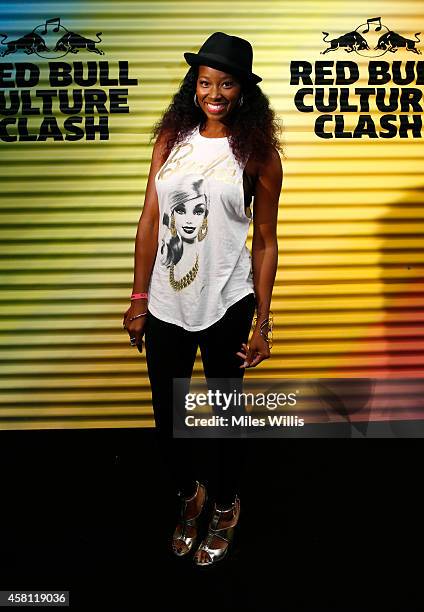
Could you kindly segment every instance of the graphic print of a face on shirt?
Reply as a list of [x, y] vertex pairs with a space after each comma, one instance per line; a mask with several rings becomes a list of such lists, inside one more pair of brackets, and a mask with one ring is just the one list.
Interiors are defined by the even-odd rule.
[[207, 219], [209, 202], [207, 184], [207, 180], [203, 175], [187, 174], [174, 184], [169, 194], [166, 210], [163, 214], [162, 223], [166, 227], [161, 246], [161, 264], [169, 269], [169, 281], [174, 290], [179, 291], [184, 289], [194, 282], [198, 274], [199, 268], [199, 243], [207, 237]]

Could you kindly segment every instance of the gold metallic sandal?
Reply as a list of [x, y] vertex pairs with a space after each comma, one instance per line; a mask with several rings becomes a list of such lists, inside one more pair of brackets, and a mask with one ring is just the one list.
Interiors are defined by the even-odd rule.
[[[235, 528], [237, 525], [240, 513], [240, 500], [237, 495], [230, 509], [224, 510], [218, 510], [215, 504], [212, 518], [209, 527], [207, 535], [198, 548], [196, 552], [201, 551], [205, 551], [210, 559], [205, 562], [200, 562], [196, 556], [194, 560], [196, 565], [199, 567], [214, 565], [216, 562], [225, 558], [231, 542], [233, 541]], [[234, 518], [237, 517], [237, 522], [234, 526], [225, 528], [219, 528], [219, 523], [223, 513], [227, 512], [232, 509]], [[221, 548], [210, 548], [214, 537], [218, 537], [227, 543], [227, 545]]]
[[[181, 513], [181, 517], [172, 538], [172, 547], [174, 554], [180, 557], [187, 555], [190, 552], [197, 537], [198, 520], [207, 502], [207, 494], [206, 487], [198, 481], [196, 481], [196, 490], [193, 496], [189, 498], [184, 498], [179, 492], [178, 495], [182, 498]], [[204, 491], [204, 501], [200, 510], [197, 515], [188, 519], [185, 518], [188, 502], [192, 501], [197, 495], [199, 491], [200, 486]], [[187, 536], [187, 527], [196, 528], [196, 536]], [[187, 547], [182, 552], [178, 551], [176, 543], [181, 542]], [[180, 526], [179, 533], [175, 536], [178, 526]]]

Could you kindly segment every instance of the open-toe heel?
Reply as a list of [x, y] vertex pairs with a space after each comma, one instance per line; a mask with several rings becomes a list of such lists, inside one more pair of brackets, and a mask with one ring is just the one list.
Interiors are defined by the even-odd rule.
[[[178, 494], [182, 498], [181, 511], [181, 515], [176, 529], [173, 535], [172, 542], [172, 549], [175, 555], [181, 557], [186, 555], [190, 552], [197, 537], [198, 520], [207, 502], [207, 493], [205, 485], [196, 480], [196, 491], [192, 497], [188, 498], [183, 497], [181, 493]], [[204, 500], [200, 509], [195, 515], [187, 517], [187, 510], [189, 502], [193, 501], [199, 495], [199, 489], [204, 490]]]
[[[230, 509], [226, 510], [219, 510], [215, 503], [213, 514], [209, 526], [207, 535], [198, 548], [195, 555], [195, 564], [200, 567], [213, 565], [226, 557], [229, 547], [233, 539], [240, 512], [240, 501], [237, 495]], [[222, 522], [223, 514], [228, 512], [232, 510], [234, 524], [227, 527], [219, 527]], [[218, 538], [227, 544], [220, 547], [212, 546], [214, 538]], [[204, 555], [198, 555], [199, 551], [204, 551], [207, 556], [207, 561], [200, 561]]]

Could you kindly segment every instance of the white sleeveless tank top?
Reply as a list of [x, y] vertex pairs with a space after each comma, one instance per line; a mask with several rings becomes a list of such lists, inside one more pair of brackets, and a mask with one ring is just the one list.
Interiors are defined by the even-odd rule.
[[244, 165], [239, 164], [232, 152], [227, 137], [217, 138], [208, 138], [201, 135], [197, 125], [184, 141], [175, 146], [155, 177], [159, 208], [158, 248], [149, 286], [148, 310], [157, 318], [179, 326], [189, 331], [197, 331], [207, 328], [220, 319], [232, 304], [254, 291], [251, 255], [246, 244], [246, 240], [251, 219], [250, 207], [245, 209], [243, 182]]

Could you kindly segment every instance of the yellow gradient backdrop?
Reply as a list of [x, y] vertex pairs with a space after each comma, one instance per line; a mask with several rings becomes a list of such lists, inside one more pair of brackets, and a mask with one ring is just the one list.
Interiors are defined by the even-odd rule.
[[[197, 50], [208, 35], [217, 30], [248, 38], [254, 47], [254, 71], [264, 78], [260, 85], [283, 121], [285, 156], [278, 229], [280, 256], [272, 306], [275, 324], [272, 358], [247, 373], [247, 377], [418, 376], [423, 374], [424, 264], [423, 147], [422, 139], [320, 139], [312, 131], [316, 114], [297, 112], [292, 99], [298, 87], [290, 85], [290, 60], [354, 60], [365, 76], [368, 59], [341, 49], [324, 55], [323, 30], [333, 38], [380, 14], [384, 25], [410, 38], [424, 29], [424, 8], [421, 2], [266, 1], [262, 2], [103, 2], [90, 0], [84, 3], [11, 3], [4, 17], [3, 29], [15, 37], [29, 31], [44, 20], [60, 14], [65, 27], [93, 39], [101, 30], [104, 56], [91, 53], [68, 54], [64, 61], [108, 60], [113, 68], [119, 60], [129, 61], [131, 77], [140, 79], [137, 87], [129, 87], [130, 115], [110, 115], [110, 141], [1, 143], [1, 223], [0, 260], [2, 283], [0, 310], [0, 429], [153, 426], [151, 399], [144, 354], [131, 347], [121, 324], [132, 287], [134, 239], [142, 207], [151, 154], [150, 129], [168, 104], [188, 68], [182, 52]], [[1, 58], [2, 62], [30, 61], [45, 67], [45, 60], [21, 52]], [[401, 49], [380, 59], [421, 61], [423, 56]], [[199, 353], [194, 374], [203, 371]]]

